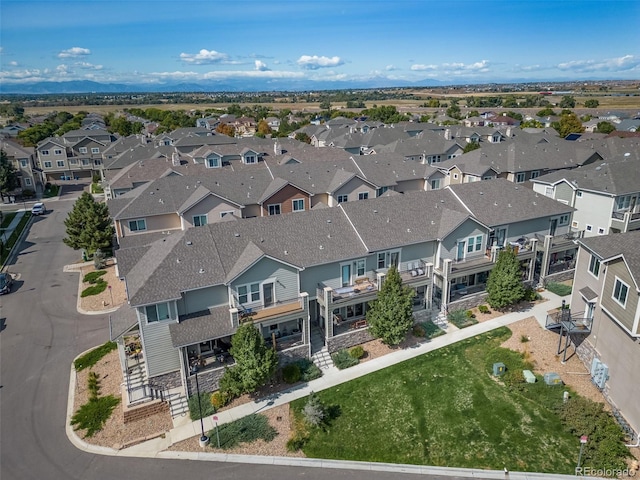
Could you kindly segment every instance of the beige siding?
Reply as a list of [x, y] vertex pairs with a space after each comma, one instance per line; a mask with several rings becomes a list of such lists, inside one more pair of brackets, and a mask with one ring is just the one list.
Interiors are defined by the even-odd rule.
[[372, 186], [358, 178], [352, 178], [352, 179], [336, 190], [333, 195], [334, 199], [337, 204], [338, 195], [348, 195], [348, 201], [358, 201], [358, 194], [362, 192], [367, 192], [370, 199], [371, 198], [375, 198], [376, 190]]
[[234, 215], [241, 216], [241, 212], [240, 208], [233, 204], [225, 201], [219, 197], [212, 195], [210, 195], [183, 213], [184, 222], [187, 228], [193, 227], [193, 217], [197, 215], [207, 215], [207, 223], [211, 224], [220, 221], [222, 218], [221, 214], [224, 212], [233, 212]]
[[459, 184], [463, 183], [463, 177], [462, 173], [460, 169], [456, 167], [455, 167], [450, 170], [449, 180], [449, 184], [452, 185]]
[[562, 182], [556, 185], [555, 192], [555, 199], [566, 202], [567, 204], [572, 205], [573, 201], [573, 189], [566, 183]]
[[[606, 274], [603, 295], [602, 293], [601, 305], [619, 322], [630, 332], [633, 330], [634, 320], [638, 307], [638, 296], [631, 276], [623, 260], [620, 259], [609, 263]], [[616, 300], [612, 298], [616, 277], [617, 277], [629, 286], [629, 290], [625, 307], [622, 307]]]
[[591, 253], [583, 248], [579, 248], [575, 271], [574, 284], [570, 304], [572, 313], [587, 312], [587, 303], [579, 291], [581, 289], [585, 287], [589, 287], [600, 297], [602, 282], [603, 284], [605, 266], [601, 263], [599, 274], [597, 278], [591, 273], [588, 270], [591, 259]]
[[395, 188], [396, 191], [403, 193], [403, 192], [418, 191], [424, 190], [424, 179], [418, 179], [409, 180], [398, 182]]
[[129, 221], [135, 219], [125, 220], [121, 221], [123, 236], [146, 233], [157, 231], [181, 229], [180, 217], [176, 214], [165, 214], [163, 215], [157, 215], [144, 218], [146, 222], [146, 230], [132, 232], [129, 227]]

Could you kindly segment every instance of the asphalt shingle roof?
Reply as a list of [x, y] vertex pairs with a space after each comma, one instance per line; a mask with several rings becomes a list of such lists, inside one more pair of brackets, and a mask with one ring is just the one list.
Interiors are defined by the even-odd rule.
[[640, 285], [640, 230], [630, 232], [613, 234], [602, 236], [597, 236], [580, 239], [579, 243], [584, 245], [590, 250], [605, 260], [622, 255], [628, 266], [636, 282], [636, 286]]

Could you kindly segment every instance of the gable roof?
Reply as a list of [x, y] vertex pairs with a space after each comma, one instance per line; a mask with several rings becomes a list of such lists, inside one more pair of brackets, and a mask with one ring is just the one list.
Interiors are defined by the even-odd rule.
[[640, 244], [640, 230], [629, 232], [612, 234], [601, 236], [597, 236], [580, 239], [578, 243], [597, 255], [605, 262], [613, 260], [619, 257], [623, 258], [635, 282], [636, 289], [638, 289], [640, 284], [640, 250], [638, 247]]

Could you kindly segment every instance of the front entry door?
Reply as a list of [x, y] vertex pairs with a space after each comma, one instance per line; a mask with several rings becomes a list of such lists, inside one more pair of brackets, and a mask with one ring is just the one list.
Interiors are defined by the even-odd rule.
[[273, 297], [273, 283], [266, 283], [264, 284], [263, 285], [263, 303], [264, 307], [268, 307], [272, 305], [274, 300]]
[[556, 219], [552, 219], [550, 224], [550, 228], [549, 235], [554, 236], [556, 231], [558, 220]]
[[466, 243], [465, 241], [461, 241], [458, 243], [457, 254], [457, 260], [459, 261], [464, 259], [465, 247]]

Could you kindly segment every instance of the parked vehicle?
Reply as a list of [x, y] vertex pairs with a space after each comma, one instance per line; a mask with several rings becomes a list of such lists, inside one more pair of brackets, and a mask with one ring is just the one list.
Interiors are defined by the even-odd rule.
[[46, 214], [47, 211], [44, 203], [42, 202], [38, 202], [33, 205], [31, 212], [34, 216]]
[[0, 295], [10, 293], [13, 280], [12, 276], [8, 273], [0, 273]]

